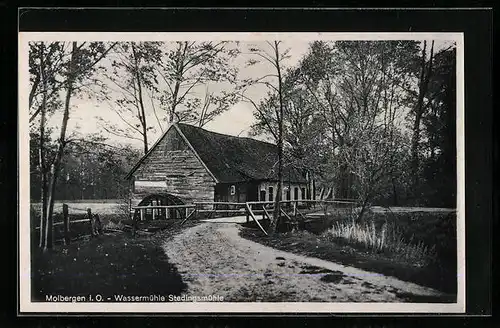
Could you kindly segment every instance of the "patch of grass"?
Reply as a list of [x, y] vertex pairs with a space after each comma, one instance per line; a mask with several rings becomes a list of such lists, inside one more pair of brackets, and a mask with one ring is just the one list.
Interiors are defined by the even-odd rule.
[[405, 240], [402, 233], [397, 227], [395, 223], [390, 223], [384, 222], [380, 228], [377, 228], [374, 221], [362, 223], [357, 223], [353, 221], [334, 222], [333, 227], [323, 233], [321, 237], [331, 240], [354, 245], [358, 248], [364, 249], [373, 252], [383, 252], [392, 254], [395, 259], [399, 259], [405, 261], [414, 265], [423, 267], [436, 260], [437, 254], [434, 246], [430, 248], [422, 241], [412, 242]]
[[338, 274], [339, 273], [329, 273], [331, 274], [327, 274], [320, 278], [321, 281], [329, 283], [338, 283], [342, 281], [344, 276], [342, 273]]
[[334, 271], [328, 269], [310, 265], [307, 265], [302, 267], [304, 269], [299, 273], [304, 274], [311, 274], [326, 273], [330, 273]]

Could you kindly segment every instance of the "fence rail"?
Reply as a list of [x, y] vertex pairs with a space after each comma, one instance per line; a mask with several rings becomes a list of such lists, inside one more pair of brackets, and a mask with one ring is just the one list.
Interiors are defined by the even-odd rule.
[[[133, 227], [133, 233], [138, 228], [137, 221], [143, 221], [148, 216], [154, 220], [158, 218], [173, 219], [181, 219], [181, 225], [190, 219], [197, 219], [199, 214], [203, 214], [209, 218], [218, 214], [226, 214], [245, 215], [247, 224], [252, 219], [256, 224], [266, 235], [268, 234], [257, 217], [257, 215], [262, 215], [262, 219], [271, 219], [276, 210], [273, 201], [226, 202], [194, 202], [190, 204], [166, 205], [154, 205], [130, 206], [130, 218], [134, 220]], [[312, 218], [305, 212], [311, 209], [317, 211], [313, 215], [314, 217], [320, 208], [326, 216], [328, 207], [339, 205], [348, 205], [355, 206], [358, 204], [355, 200], [349, 199], [317, 200], [302, 199], [297, 200], [280, 200], [280, 212], [284, 219], [290, 224], [295, 225], [300, 221], [305, 221]], [[56, 222], [52, 224], [55, 226], [64, 225], [65, 242], [69, 243], [69, 225], [75, 223], [89, 222], [92, 236], [100, 234], [102, 230], [100, 219], [98, 214], [93, 214], [90, 208], [83, 209], [74, 207], [64, 203], [63, 210], [64, 222]], [[69, 220], [68, 211], [86, 212], [86, 219], [73, 220]], [[40, 230], [40, 227], [35, 227], [35, 230]]]
[[137, 206], [133, 206], [132, 209], [168, 209], [187, 208], [193, 208], [197, 206], [195, 205], [187, 204], [189, 205], [159, 205]]
[[[246, 216], [247, 223], [252, 219], [263, 232], [267, 234], [255, 215], [262, 215], [262, 219], [266, 218], [271, 219], [275, 210], [273, 201], [226, 202], [205, 202], [194, 202], [190, 204], [168, 205], [152, 205], [130, 206], [130, 218], [134, 221], [144, 221], [148, 217], [154, 220], [162, 218], [169, 219], [182, 219], [181, 224], [183, 224], [189, 219], [198, 218], [198, 214], [204, 214], [208, 218], [216, 216], [218, 214], [242, 214]], [[284, 217], [294, 225], [298, 219], [305, 220], [305, 212], [309, 209], [315, 209], [317, 204], [326, 216], [329, 206], [342, 205], [349, 205], [353, 206], [357, 204], [356, 200], [348, 199], [318, 200], [303, 199], [298, 199], [294, 200], [281, 200], [281, 212]], [[86, 222], [92, 222], [92, 215], [88, 213], [89, 219], [70, 221], [71, 223]], [[70, 207], [65, 204], [66, 208], [75, 211], [88, 212], [88, 209], [83, 209]], [[61, 222], [53, 225], [61, 225], [65, 223]]]

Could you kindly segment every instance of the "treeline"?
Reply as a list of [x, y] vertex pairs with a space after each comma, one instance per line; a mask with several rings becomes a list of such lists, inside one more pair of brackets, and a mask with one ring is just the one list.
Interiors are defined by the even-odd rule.
[[[129, 181], [125, 179], [125, 176], [142, 155], [139, 150], [127, 144], [109, 145], [95, 140], [86, 142], [81, 141], [68, 147], [67, 151], [61, 164], [60, 173], [61, 178], [55, 189], [55, 200], [63, 200], [126, 199], [129, 189]], [[30, 165], [31, 169], [30, 176], [30, 200], [35, 203], [40, 201], [41, 197], [40, 185], [41, 181], [40, 172], [36, 169], [39, 165], [37, 136], [32, 133], [30, 140]], [[51, 149], [55, 148], [53, 142], [46, 140], [46, 144], [52, 145]], [[48, 156], [49, 160], [55, 155], [52, 151], [52, 156]]]
[[280, 66], [288, 51], [270, 43], [267, 50], [255, 49], [256, 53], [271, 60], [278, 72], [270, 79], [263, 79], [270, 89], [266, 98], [257, 103], [253, 102], [257, 122], [253, 127], [253, 134], [266, 134], [274, 138], [278, 145], [282, 144], [284, 165], [293, 165], [314, 175], [319, 184], [322, 198], [357, 198], [364, 205], [412, 205], [446, 207], [456, 207], [456, 139], [455, 135], [456, 95], [456, 48], [454, 43], [437, 48], [434, 41], [359, 41], [313, 42], [307, 53], [295, 67]]

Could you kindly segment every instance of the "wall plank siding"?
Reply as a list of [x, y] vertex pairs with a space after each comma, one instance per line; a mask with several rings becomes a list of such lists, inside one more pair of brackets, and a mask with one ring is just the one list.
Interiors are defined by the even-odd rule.
[[172, 127], [164, 137], [144, 160], [134, 173], [133, 178], [134, 181], [164, 181], [164, 188], [158, 183], [137, 182], [131, 192], [132, 204], [136, 206], [146, 195], [154, 193], [169, 193], [180, 198], [186, 203], [191, 203], [197, 201], [214, 201], [214, 192], [215, 182], [205, 168], [179, 134], [177, 130]]

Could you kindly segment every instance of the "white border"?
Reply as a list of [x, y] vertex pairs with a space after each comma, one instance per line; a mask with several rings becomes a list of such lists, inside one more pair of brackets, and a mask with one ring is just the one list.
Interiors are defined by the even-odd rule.
[[[463, 33], [235, 33], [231, 32], [217, 33], [126, 33], [104, 32], [95, 33], [79, 32], [54, 33], [50, 32], [20, 32], [18, 40], [19, 55], [18, 62], [19, 86], [18, 132], [19, 176], [19, 294], [19, 312], [37, 313], [58, 312], [72, 313], [77, 312], [99, 313], [108, 312], [143, 313], [197, 313], [202, 312], [213, 313], [246, 313], [250, 312], [273, 313], [446, 313], [465, 313], [465, 180], [464, 81], [464, 58]], [[26, 90], [29, 90], [28, 55], [28, 41], [110, 41], [141, 40], [170, 41], [187, 39], [194, 40], [236, 40], [252, 42], [269, 39], [292, 40], [409, 40], [446, 40], [455, 41], [457, 45], [457, 112], [456, 116], [457, 148], [457, 248], [458, 285], [457, 303], [446, 304], [426, 303], [320, 303], [313, 302], [303, 303], [266, 303], [262, 302], [256, 303], [120, 303], [41, 303], [31, 302], [30, 233], [29, 160], [22, 160], [29, 152], [29, 112], [23, 109], [28, 108], [28, 98]]]

